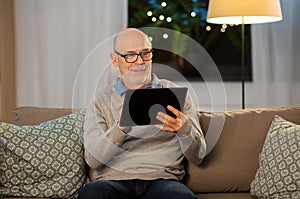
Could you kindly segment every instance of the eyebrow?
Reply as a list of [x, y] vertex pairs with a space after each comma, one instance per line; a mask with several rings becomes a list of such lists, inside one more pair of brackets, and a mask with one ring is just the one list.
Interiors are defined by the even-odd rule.
[[[137, 51], [131, 50], [133, 51], [127, 51], [124, 53], [128, 53], [133, 54], [137, 53]], [[142, 52], [151, 50], [151, 48], [146, 48], [144, 49], [143, 49], [140, 51], [139, 52]]]

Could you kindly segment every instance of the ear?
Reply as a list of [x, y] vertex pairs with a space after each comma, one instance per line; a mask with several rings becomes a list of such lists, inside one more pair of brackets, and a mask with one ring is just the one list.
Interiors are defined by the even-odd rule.
[[118, 58], [115, 53], [111, 52], [110, 55], [111, 60], [113, 64], [115, 67], [119, 67], [118, 62]]

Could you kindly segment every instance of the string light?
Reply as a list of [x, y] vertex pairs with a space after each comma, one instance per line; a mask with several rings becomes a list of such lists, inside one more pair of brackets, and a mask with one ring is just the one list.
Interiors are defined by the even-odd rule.
[[196, 15], [196, 12], [191, 12], [190, 16], [191, 15], [193, 17], [197, 16]]
[[[166, 19], [166, 22], [170, 23], [171, 21], [172, 23], [172, 18], [170, 17], [166, 17], [163, 15], [158, 16], [158, 18], [154, 16], [153, 17], [153, 12], [149, 10], [148, 12], [147, 10], [147, 15], [148, 17], [152, 17], [151, 20], [153, 23], [157, 22], [158, 19], [162, 21]], [[228, 25], [226, 24], [222, 24], [221, 29], [220, 27], [220, 32], [224, 33], [228, 27]], [[195, 17], [197, 16], [197, 13], [194, 11], [193, 10], [190, 14], [190, 16], [194, 18]], [[208, 25], [205, 27], [206, 31], [211, 31], [212, 29], [212, 27]], [[167, 4], [164, 0], [162, 3], [161, 1], [161, 5], [164, 9], [167, 5]], [[168, 34], [164, 33], [163, 36], [164, 39], [166, 39], [168, 38]], [[229, 24], [230, 26], [234, 26], [233, 24]]]
[[167, 5], [167, 3], [166, 2], [162, 2], [161, 5], [162, 7], [166, 7]]
[[221, 30], [219, 30], [223, 33], [226, 31], [227, 25], [228, 24], [223, 24]]

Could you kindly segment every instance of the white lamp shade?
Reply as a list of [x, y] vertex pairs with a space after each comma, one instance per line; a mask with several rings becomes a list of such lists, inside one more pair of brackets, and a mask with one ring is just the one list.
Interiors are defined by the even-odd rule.
[[222, 24], [252, 24], [263, 23], [274, 22], [282, 20], [282, 15], [281, 11], [280, 0], [210, 0], [209, 3], [208, 9], [207, 22], [211, 23]]

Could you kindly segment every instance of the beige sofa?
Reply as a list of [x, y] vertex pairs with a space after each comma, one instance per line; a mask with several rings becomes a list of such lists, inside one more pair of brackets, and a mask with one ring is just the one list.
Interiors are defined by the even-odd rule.
[[[300, 124], [300, 106], [289, 106], [285, 107], [278, 107], [237, 110], [220, 113], [199, 112], [199, 120], [202, 128], [205, 134], [210, 134], [209, 146], [214, 146], [200, 167], [187, 162], [187, 174], [183, 182], [195, 193], [199, 199], [246, 199], [255, 198], [250, 195], [250, 184], [255, 177], [256, 172], [259, 167], [259, 155], [262, 149], [270, 125], [275, 115], [278, 115], [296, 124]], [[20, 107], [13, 110], [16, 115], [12, 123], [19, 125], [33, 125], [71, 113], [71, 109], [33, 107], [32, 107]], [[213, 144], [217, 137], [216, 145]], [[218, 136], [218, 131], [220, 131], [220, 135]]]

